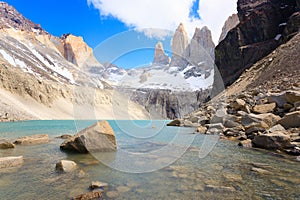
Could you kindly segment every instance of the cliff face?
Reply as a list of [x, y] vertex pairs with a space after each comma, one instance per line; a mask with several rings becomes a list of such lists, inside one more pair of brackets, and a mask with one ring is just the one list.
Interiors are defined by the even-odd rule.
[[228, 32], [232, 29], [236, 27], [239, 23], [239, 19], [237, 14], [234, 14], [230, 16], [226, 21], [222, 29], [222, 32], [219, 39], [219, 43], [223, 40], [224, 40], [227, 35]]
[[183, 24], [181, 23], [175, 32], [172, 42], [172, 58], [170, 66], [176, 66], [185, 67], [186, 65], [185, 57], [186, 55], [186, 51], [188, 44], [188, 36]]
[[215, 51], [216, 55], [216, 63], [224, 82], [225, 86], [227, 86], [234, 82], [241, 74], [246, 69], [256, 62], [270, 53], [277, 47], [283, 43], [293, 35], [296, 27], [290, 28], [287, 25], [291, 23], [298, 23], [298, 18], [294, 16], [297, 12], [297, 7], [296, 0], [239, 0], [237, 5], [238, 11], [238, 15], [240, 22], [236, 27], [229, 31], [225, 39], [217, 46]]
[[195, 32], [188, 48], [187, 58], [190, 64], [194, 66], [201, 66], [203, 62], [207, 65], [213, 63], [215, 56], [214, 52], [215, 46], [212, 40], [212, 37], [211, 32], [206, 26], [201, 29], [197, 28], [196, 27]]

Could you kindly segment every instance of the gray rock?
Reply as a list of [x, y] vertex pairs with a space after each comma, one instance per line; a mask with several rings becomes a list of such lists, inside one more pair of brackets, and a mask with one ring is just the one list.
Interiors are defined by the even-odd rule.
[[279, 131], [284, 132], [286, 132], [285, 128], [279, 124], [276, 125], [267, 130], [267, 132], [271, 133]]
[[259, 123], [263, 122], [268, 126], [263, 128], [269, 128], [275, 125], [281, 118], [278, 116], [271, 113], [263, 114], [257, 114], [259, 115], [253, 114], [252, 113], [244, 116], [243, 116], [241, 121], [242, 125], [246, 127], [249, 126], [254, 123]]
[[48, 143], [49, 141], [49, 136], [46, 134], [37, 134], [39, 135], [34, 135], [22, 137], [17, 139], [14, 143], [14, 144], [23, 145], [28, 145], [41, 144]]
[[6, 168], [17, 167], [23, 165], [24, 159], [23, 161], [23, 156], [19, 156], [17, 157], [0, 157], [0, 169]]
[[275, 103], [278, 105], [276, 106], [283, 107], [284, 104], [288, 102], [287, 101], [286, 97], [285, 92], [281, 92], [283, 93], [279, 93], [269, 94], [267, 98], [269, 103]]
[[79, 132], [71, 138], [64, 141], [59, 147], [63, 150], [72, 151], [81, 153], [111, 151], [115, 151], [117, 148], [116, 143], [116, 139], [113, 130], [110, 125], [107, 121], [101, 121]]
[[73, 161], [66, 160], [62, 160], [56, 164], [56, 170], [60, 172], [63, 172], [68, 173], [73, 171], [77, 168], [77, 164]]
[[167, 124], [167, 126], [181, 126], [182, 124], [182, 120], [178, 119], [176, 119], [172, 121]]
[[273, 111], [276, 107], [276, 103], [271, 103], [267, 104], [257, 105], [253, 107], [253, 112], [256, 113], [260, 114], [269, 113], [273, 112]]
[[291, 91], [288, 91], [284, 94], [286, 95], [286, 99], [289, 103], [293, 104], [297, 102], [300, 102], [300, 91], [295, 91], [289, 90]]
[[252, 141], [255, 147], [266, 149], [272, 149], [272, 150], [289, 148], [293, 145], [291, 145], [290, 137], [287, 135], [281, 132], [277, 131], [278, 132], [264, 134], [258, 135], [254, 137], [253, 141]]
[[283, 127], [287, 129], [289, 128], [300, 127], [300, 111], [294, 111], [296, 112], [289, 113], [284, 116], [280, 121], [278, 121], [279, 124], [283, 126]]

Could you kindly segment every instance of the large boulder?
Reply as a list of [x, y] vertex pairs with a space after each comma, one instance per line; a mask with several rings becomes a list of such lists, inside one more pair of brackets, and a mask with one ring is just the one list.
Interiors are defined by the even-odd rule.
[[38, 135], [34, 135], [22, 137], [17, 139], [14, 143], [15, 144], [26, 145], [30, 145], [39, 144], [48, 143], [49, 141], [49, 136], [46, 134], [36, 134]]
[[287, 129], [289, 128], [300, 127], [300, 111], [294, 111], [296, 112], [292, 112], [285, 115], [278, 123], [280, 124]]
[[93, 125], [77, 133], [77, 134], [70, 138], [64, 141], [60, 146], [61, 150], [72, 151], [81, 153], [96, 152], [100, 152], [113, 151], [117, 149], [116, 142], [116, 140], [113, 129], [107, 121], [100, 121]]
[[254, 114], [251, 113], [243, 116], [241, 121], [243, 126], [248, 127], [246, 126], [250, 126], [254, 123], [259, 123], [263, 122], [268, 126], [263, 128], [269, 128], [275, 125], [281, 118], [278, 116], [271, 113], [261, 114], [258, 115]]
[[290, 137], [287, 135], [281, 132], [277, 131], [278, 132], [263, 134], [255, 136], [251, 143], [253, 143], [255, 147], [266, 149], [272, 149], [274, 150], [279, 149], [283, 149], [292, 147], [291, 143], [290, 142]]
[[289, 103], [293, 104], [297, 102], [300, 102], [300, 92], [298, 91], [287, 91], [286, 94], [286, 99]]
[[276, 107], [276, 103], [269, 103], [271, 104], [267, 104], [257, 105], [253, 107], [253, 112], [260, 114], [270, 113], [273, 112], [273, 111]]
[[5, 168], [17, 167], [22, 165], [24, 161], [23, 158], [23, 156], [20, 156], [16, 157], [1, 157], [0, 160], [0, 169]]
[[62, 160], [56, 164], [56, 170], [60, 172], [64, 172], [68, 173], [73, 171], [77, 168], [77, 164], [73, 161], [66, 160]]

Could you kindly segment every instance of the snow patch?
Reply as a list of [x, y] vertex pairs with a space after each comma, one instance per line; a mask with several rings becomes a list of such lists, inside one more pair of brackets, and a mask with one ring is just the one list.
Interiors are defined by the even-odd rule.
[[273, 38], [278, 41], [281, 37], [283, 35], [279, 34], [275, 36], [277, 37]]
[[0, 53], [5, 60], [8, 61], [11, 65], [16, 66], [15, 59], [5, 51], [1, 49], [0, 48]]

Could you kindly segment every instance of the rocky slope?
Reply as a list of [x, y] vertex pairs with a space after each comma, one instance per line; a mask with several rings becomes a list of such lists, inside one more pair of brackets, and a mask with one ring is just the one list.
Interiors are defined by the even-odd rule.
[[[132, 108], [132, 113], [127, 113], [127, 108], [114, 105], [114, 101], [125, 99], [113, 95], [113, 91], [109, 89], [111, 87], [100, 77], [92, 77], [81, 69], [84, 63], [92, 65], [100, 65], [94, 58], [90, 48], [84, 43], [82, 39], [71, 35], [66, 35], [61, 38], [54, 37], [35, 24], [26, 19], [12, 7], [5, 3], [0, 3], [0, 10], [1, 17], [0, 30], [0, 72], [1, 120], [28, 119], [68, 119], [76, 117], [88, 119], [95, 117], [87, 114], [88, 109], [92, 109], [105, 111], [105, 113], [97, 113], [97, 117], [128, 119], [131, 115], [135, 118], [147, 118], [145, 110], [139, 105], [129, 101], [129, 103]], [[85, 112], [80, 116], [73, 112], [74, 107], [87, 111]], [[114, 116], [113, 109], [121, 109], [121, 115]], [[85, 94], [90, 91], [94, 92]]]
[[299, 30], [299, 2], [295, 0], [290, 1], [282, 0], [252, 0], [254, 1], [239, 0], [237, 4], [238, 11], [238, 15], [240, 23], [228, 33], [225, 39], [219, 43], [219, 44], [216, 48], [216, 64], [221, 74], [225, 85], [227, 86], [234, 82], [241, 74], [246, 69], [259, 60], [273, 51], [277, 47], [292, 37]]
[[285, 152], [292, 155], [300, 155], [300, 88], [300, 70], [299, 66], [300, 60], [300, 33], [297, 33], [291, 40], [279, 47], [270, 54], [247, 70], [228, 88], [198, 110], [186, 116], [183, 119], [175, 120], [169, 124], [171, 125], [195, 127], [201, 134], [217, 134], [223, 137], [239, 141], [239, 146], [261, 148]]

